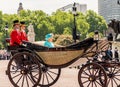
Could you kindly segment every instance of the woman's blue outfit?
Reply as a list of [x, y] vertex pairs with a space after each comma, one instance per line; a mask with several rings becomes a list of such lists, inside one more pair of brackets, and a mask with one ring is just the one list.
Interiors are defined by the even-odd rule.
[[44, 46], [52, 48], [53, 46], [54, 48], [54, 44], [51, 42], [45, 41]]

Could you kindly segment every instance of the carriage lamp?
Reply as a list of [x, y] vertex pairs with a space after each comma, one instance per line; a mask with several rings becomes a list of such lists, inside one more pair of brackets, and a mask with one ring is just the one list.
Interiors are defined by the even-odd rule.
[[74, 17], [74, 25], [72, 34], [73, 36], [74, 43], [76, 43], [77, 36], [76, 33], [76, 20], [77, 10], [76, 3], [74, 3], [72, 9], [72, 13]]
[[97, 29], [94, 33], [94, 40], [98, 41], [99, 39], [99, 33]]
[[99, 47], [98, 46], [99, 37], [99, 33], [97, 29], [95, 32], [94, 30], [94, 39], [96, 43], [96, 51], [97, 51]]

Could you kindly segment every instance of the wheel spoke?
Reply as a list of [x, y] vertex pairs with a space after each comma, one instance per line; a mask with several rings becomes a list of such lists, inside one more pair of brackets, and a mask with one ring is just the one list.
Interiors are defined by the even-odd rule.
[[113, 80], [118, 87], [118, 84], [114, 78], [113, 79]]
[[84, 74], [88, 76], [90, 76], [87, 72], [83, 71], [83, 75]]
[[16, 83], [17, 85], [22, 77], [22, 74]]
[[95, 82], [96, 82], [101, 86], [103, 85], [101, 84], [96, 80]]
[[97, 87], [97, 85], [94, 81], [95, 87]]
[[92, 87], [93, 87], [93, 81], [92, 83]]
[[87, 80], [82, 83], [84, 84], [86, 83], [90, 81], [88, 80]]
[[27, 75], [31, 82], [34, 84], [34, 83], [30, 76], [28, 75]]
[[110, 73], [112, 73], [112, 67], [110, 67]]
[[111, 78], [111, 83], [112, 87], [113, 87], [113, 80]]
[[38, 79], [38, 77], [35, 77], [39, 75], [39, 73], [38, 73], [34, 75], [33, 78]]
[[120, 81], [120, 79], [119, 79], [115, 77], [114, 78]]
[[108, 86], [110, 82], [110, 78], [107, 83], [107, 87]]
[[94, 75], [94, 70], [96, 69], [92, 69], [92, 75]]
[[116, 76], [120, 76], [120, 75], [114, 75]]
[[24, 82], [25, 76], [23, 76], [22, 85], [22, 87], [24, 86]]
[[119, 70], [114, 73], [114, 74], [119, 73], [120, 69]]
[[22, 74], [17, 74], [19, 75], [14, 75], [16, 76], [12, 77], [13, 79], [21, 75]]
[[89, 68], [88, 70], [90, 74], [91, 76], [92, 74], [90, 70]]
[[29, 84], [27, 76], [26, 77], [27, 87], [29, 87]]
[[88, 82], [90, 83], [86, 86], [89, 87], [91, 83], [92, 82]]
[[48, 72], [50, 72], [57, 75], [59, 74], [49, 70]]
[[112, 73], [114, 73], [114, 71], [115, 71], [117, 67], [114, 67], [114, 69]]
[[11, 63], [11, 67], [17, 67], [16, 63], [15, 65], [13, 64], [12, 64]]
[[47, 73], [45, 74], [47, 81], [48, 85], [49, 83], [49, 79], [48, 81]]
[[99, 69], [98, 68], [94, 75], [96, 76], [97, 72], [98, 74]]
[[81, 78], [85, 78], [88, 79], [88, 77], [81, 76]]
[[43, 80], [42, 81], [42, 85], [44, 85], [44, 72], [42, 75]]
[[15, 71], [9, 71], [14, 74], [19, 72], [21, 72], [17, 70]]
[[50, 79], [51, 77], [53, 81], [54, 81], [53, 77], [47, 72], [47, 73], [50, 77]]

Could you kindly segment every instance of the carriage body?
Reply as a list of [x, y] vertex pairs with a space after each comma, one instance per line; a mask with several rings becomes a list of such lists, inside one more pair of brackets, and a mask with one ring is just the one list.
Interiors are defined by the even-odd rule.
[[[61, 68], [64, 68], [70, 65], [76, 61], [81, 58], [85, 58], [89, 61], [86, 61], [86, 65], [85, 63], [80, 69], [78, 75], [78, 81], [80, 85], [80, 87], [84, 87], [82, 79], [82, 74], [86, 72], [85, 70], [88, 70], [88, 72], [92, 72], [93, 71], [97, 73], [95, 75], [91, 75], [87, 78], [88, 82], [94, 82], [95, 84], [95, 81], [98, 82], [97, 79], [99, 77], [103, 78], [98, 80], [101, 82], [99, 83], [100, 87], [108, 87], [106, 86], [107, 82], [107, 74], [104, 68], [105, 67], [111, 68], [112, 67], [120, 65], [119, 63], [113, 62], [115, 63], [99, 61], [94, 60], [96, 56], [96, 54], [98, 58], [98, 54], [102, 51], [106, 51], [107, 50], [109, 46], [109, 42], [104, 40], [96, 41], [93, 40], [93, 38], [90, 38], [68, 46], [62, 47], [58, 47], [50, 48], [28, 42], [23, 42], [24, 44], [24, 46], [19, 46], [15, 48], [14, 47], [10, 47], [11, 52], [15, 53], [10, 61], [8, 66], [7, 73], [11, 82], [14, 86], [19, 86], [14, 78], [13, 79], [14, 75], [12, 68], [12, 67], [17, 66], [18, 66], [15, 61], [20, 59], [18, 56], [24, 57], [22, 61], [22, 68], [18, 68], [19, 72], [23, 75], [27, 74], [31, 74], [29, 78], [31, 78], [34, 84], [32, 85], [35, 87], [37, 86], [35, 85], [46, 86], [48, 87], [51, 86], [57, 81], [59, 77], [61, 72]], [[34, 74], [36, 72], [38, 77], [36, 77], [36, 73], [34, 76]], [[33, 74], [33, 68], [35, 71]], [[14, 62], [14, 64], [11, 63]], [[37, 66], [37, 68], [34, 67]], [[97, 72], [100, 71], [100, 73]], [[52, 75], [49, 74], [52, 73]], [[26, 86], [29, 87], [29, 85]], [[90, 87], [92, 86], [87, 86]], [[80, 64], [82, 64], [81, 62]], [[13, 78], [12, 76], [13, 74]], [[23, 83], [22, 85], [24, 85]], [[95, 87], [97, 87], [96, 85]], [[29, 66], [31, 67], [28, 67]], [[32, 68], [32, 71], [31, 69]], [[103, 80], [105, 81], [102, 81]]]

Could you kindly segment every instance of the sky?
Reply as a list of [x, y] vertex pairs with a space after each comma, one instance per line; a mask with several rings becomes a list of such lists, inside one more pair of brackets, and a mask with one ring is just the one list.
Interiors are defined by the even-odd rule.
[[23, 5], [23, 7], [26, 11], [27, 9], [32, 10], [43, 10], [45, 13], [50, 14], [53, 12], [54, 12], [58, 9], [69, 4], [71, 4], [75, 2], [78, 3], [83, 4], [87, 4], [87, 10], [91, 9], [92, 10], [93, 10], [98, 13], [98, 0], [0, 0], [0, 9], [3, 13], [12, 14], [17, 13], [17, 11], [20, 1]]

